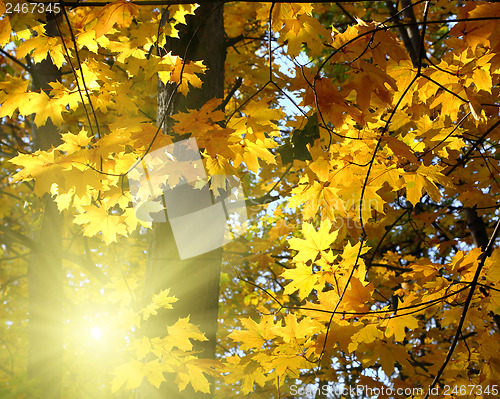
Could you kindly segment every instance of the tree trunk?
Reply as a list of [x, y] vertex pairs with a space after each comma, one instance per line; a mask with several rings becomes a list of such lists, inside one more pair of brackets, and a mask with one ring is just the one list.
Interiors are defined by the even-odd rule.
[[476, 208], [469, 208], [465, 207], [464, 210], [465, 217], [470, 230], [475, 245], [480, 248], [484, 251], [486, 248], [489, 241], [489, 238], [484, 221], [477, 213]]
[[[63, 215], [58, 211], [54, 201], [46, 194], [40, 230], [34, 240], [35, 244], [28, 265], [29, 303], [29, 322], [28, 331], [29, 343], [28, 366], [28, 377], [36, 381], [35, 385], [36, 391], [30, 397], [34, 399], [59, 399], [61, 395], [61, 388], [63, 361], [63, 275], [61, 254], [62, 248], [62, 231]], [[49, 58], [32, 66], [33, 90], [50, 90], [48, 83], [60, 80], [61, 75], [59, 70], [54, 66]], [[46, 150], [52, 146], [60, 144], [60, 138], [58, 130], [48, 118], [45, 126], [33, 127], [32, 132], [36, 148]], [[47, 23], [47, 34], [54, 35], [54, 21]]]
[[[411, 0], [401, 0], [401, 6], [403, 11], [402, 14], [403, 18], [408, 18], [411, 25], [405, 26], [400, 26], [398, 29], [402, 40], [410, 56], [414, 67], [417, 68], [419, 65], [420, 52], [421, 38], [412, 5]], [[386, 4], [390, 14], [395, 23], [402, 22], [396, 6], [391, 0], [387, 0]]]
[[[198, 326], [209, 340], [195, 345], [195, 350], [200, 351], [199, 358], [215, 358], [220, 269], [222, 258], [222, 252], [220, 248], [198, 256], [181, 260], [176, 245], [171, 226], [167, 219], [167, 223], [153, 223], [149, 239], [144, 302], [149, 302], [153, 294], [167, 288], [180, 300], [174, 304], [174, 309], [165, 311], [152, 318], [146, 328], [149, 336], [163, 336], [167, 334], [166, 326], [174, 323], [181, 317], [190, 316], [190, 322]], [[170, 40], [165, 50], [182, 57], [187, 53], [187, 60], [202, 60], [209, 69], [203, 77], [203, 85], [201, 89], [192, 89], [186, 98], [179, 94], [174, 94], [174, 104], [167, 109], [169, 99], [174, 86], [159, 84], [158, 99], [158, 121], [164, 120], [165, 113], [171, 114], [187, 108], [194, 109], [199, 108], [210, 99], [215, 97], [222, 98], [224, 91], [224, 68], [225, 56], [223, 10], [223, 3], [210, 3], [201, 5], [194, 16], [186, 17], [187, 25], [182, 25], [179, 39]], [[172, 376], [167, 375], [167, 381], [163, 382], [159, 392], [150, 387], [143, 386], [141, 394], [144, 399], [164, 398], [173, 399], [189, 399], [208, 398], [212, 395], [196, 393], [189, 386], [180, 394]], [[163, 132], [167, 134], [167, 128], [163, 125]]]

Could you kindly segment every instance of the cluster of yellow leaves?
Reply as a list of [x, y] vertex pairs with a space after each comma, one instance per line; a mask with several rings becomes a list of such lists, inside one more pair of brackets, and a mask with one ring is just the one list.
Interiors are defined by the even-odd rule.
[[[131, 341], [129, 347], [131, 354], [131, 360], [117, 367], [114, 372], [115, 376], [112, 383], [112, 392], [116, 392], [121, 388], [132, 390], [138, 388], [145, 378], [152, 385], [158, 388], [165, 379], [164, 373], [175, 373], [175, 379], [180, 391], [184, 390], [188, 384], [192, 385], [195, 391], [210, 392], [210, 386], [206, 375], [213, 375], [220, 366], [219, 362], [198, 358], [193, 350], [192, 340], [201, 341], [206, 341], [204, 334], [194, 325], [189, 322], [189, 317], [180, 319], [171, 326], [166, 326], [166, 334], [163, 338], [157, 337], [151, 338], [144, 336]], [[155, 315], [159, 309], [172, 309], [172, 304], [178, 300], [170, 295], [167, 289], [153, 296], [152, 302], [143, 309], [139, 313], [134, 319], [135, 328], [140, 331], [141, 321], [147, 320], [151, 315]]]
[[158, 75], [161, 81], [165, 84], [171, 82], [177, 83], [179, 85], [178, 89], [183, 95], [187, 94], [190, 85], [195, 88], [201, 87], [202, 82], [198, 74], [204, 73], [205, 69], [202, 61], [185, 62], [181, 57], [175, 56], [169, 53], [160, 60], [158, 64], [159, 68]]
[[[243, 319], [241, 322], [244, 329], [231, 332], [228, 336], [233, 340], [242, 343], [240, 348], [252, 353], [244, 357], [234, 356], [227, 359], [226, 368], [230, 372], [228, 382], [241, 381], [243, 393], [251, 392], [255, 383], [262, 387], [269, 381], [282, 384], [286, 377], [298, 377], [301, 368], [309, 368], [308, 363], [321, 353], [325, 337], [323, 323], [312, 316], [297, 319], [297, 315], [288, 314], [280, 320], [272, 316], [262, 316], [258, 323], [250, 319]], [[362, 357], [363, 366], [371, 366], [378, 360], [388, 376], [392, 374], [397, 363], [410, 367], [407, 351], [390, 339], [393, 335], [400, 343], [406, 335], [405, 328], [414, 329], [418, 327], [417, 321], [412, 315], [401, 318], [388, 318], [380, 326], [376, 323], [351, 325], [348, 321], [337, 320], [330, 323], [330, 333], [327, 344], [328, 352], [342, 351], [353, 354], [369, 351], [378, 352], [376, 357]]]
[[239, 117], [233, 116], [226, 127], [235, 129], [229, 140], [230, 146], [234, 153], [233, 161], [236, 168], [244, 162], [247, 169], [257, 173], [261, 167], [258, 160], [260, 158], [267, 164], [276, 164], [275, 157], [269, 150], [277, 146], [273, 138], [279, 136], [280, 132], [279, 125], [275, 122], [283, 118], [284, 114], [282, 110], [270, 107], [270, 103], [263, 101], [252, 101], [242, 109], [244, 116]]
[[56, 125], [62, 124], [63, 118], [63, 111], [75, 110], [78, 105], [77, 93], [72, 93], [59, 83], [51, 83], [53, 97], [50, 97], [43, 91], [39, 93], [27, 91], [29, 82], [22, 78], [14, 78], [10, 81], [0, 83], [0, 101], [2, 105], [0, 109], [0, 116], [4, 116], [11, 117], [17, 109], [20, 115], [27, 117], [35, 113], [34, 122], [37, 126], [42, 126], [46, 124], [48, 118]]
[[[279, 34], [283, 41], [287, 41], [287, 54], [297, 56], [302, 49], [302, 44], [306, 43], [309, 50], [315, 55], [320, 53], [325, 43], [329, 43], [331, 40], [330, 32], [313, 16], [313, 6], [310, 4], [299, 4], [277, 3], [273, 8], [271, 16], [272, 18], [272, 29]], [[257, 16], [264, 20], [269, 16], [269, 4], [259, 10]]]
[[[17, 112], [25, 117], [35, 114], [34, 123], [40, 127], [49, 121], [63, 128], [76, 121], [83, 108], [89, 113], [89, 104], [93, 107], [99, 128], [92, 121], [77, 135], [70, 132], [62, 135], [62, 144], [53, 149], [20, 155], [11, 161], [22, 169], [14, 177], [14, 181], [34, 181], [34, 192], [38, 197], [48, 193], [54, 195], [60, 211], [73, 207], [77, 213], [73, 222], [83, 226], [84, 234], [89, 237], [101, 233], [106, 244], [116, 241], [119, 235], [129, 235], [139, 223], [131, 206], [131, 199], [123, 179], [136, 160], [149, 151], [171, 143], [170, 138], [157, 133], [158, 129], [149, 123], [147, 116], [154, 113], [152, 99], [156, 100], [156, 75], [165, 83], [177, 83], [179, 92], [186, 94], [190, 87], [201, 87], [200, 74], [206, 70], [201, 61], [185, 63], [183, 59], [170, 53], [159, 57], [153, 47], [165, 43], [166, 35], [177, 37], [176, 24], [186, 23], [185, 17], [196, 10], [197, 5], [176, 5], [169, 9], [167, 22], [159, 36], [156, 28], [145, 19], [130, 27], [133, 18], [143, 17], [148, 12], [126, 1], [117, 1], [87, 13], [77, 12], [71, 16], [80, 58], [78, 63], [68, 41], [70, 59], [65, 58], [61, 39], [46, 36], [42, 26], [26, 33], [19, 50], [23, 54], [30, 54], [35, 62], [40, 62], [46, 56], [49, 46], [54, 63], [60, 67], [71, 59], [76, 68], [73, 82], [52, 83], [50, 91], [30, 92], [26, 78], [9, 78], [0, 84], [0, 116], [13, 117]], [[221, 127], [225, 114], [214, 109], [221, 103], [215, 100], [208, 103], [201, 109], [176, 116], [175, 131], [181, 134], [190, 133], [204, 150], [205, 163], [209, 175], [233, 175], [240, 164], [257, 173], [260, 167], [259, 159], [271, 164], [276, 162], [270, 150], [277, 145], [272, 138], [279, 134], [279, 127], [269, 119], [279, 120], [283, 113], [277, 110], [268, 110], [266, 105], [257, 102], [251, 103], [246, 107], [246, 118], [234, 116], [226, 127]], [[116, 55], [115, 66], [101, 63], [98, 57], [104, 50]], [[225, 181], [213, 179], [214, 190], [225, 185]], [[160, 22], [161, 14], [156, 12], [150, 17], [156, 24]], [[133, 32], [130, 38], [121, 34], [130, 28]], [[89, 92], [80, 94], [76, 89], [85, 87]]]
[[[488, 174], [487, 159], [470, 160], [470, 172], [450, 169], [459, 160], [468, 144], [467, 134], [482, 135], [498, 116], [497, 97], [500, 71], [498, 29], [488, 18], [499, 15], [498, 4], [468, 4], [458, 12], [460, 18], [482, 18], [486, 20], [461, 22], [454, 25], [446, 41], [448, 49], [436, 64], [426, 65], [418, 75], [401, 40], [379, 23], [359, 22], [343, 31], [333, 30], [331, 46], [335, 49], [327, 59], [330, 64], [349, 66], [343, 83], [325, 76], [326, 66], [320, 74], [304, 65], [296, 66], [290, 88], [307, 88], [301, 102], [320, 113], [320, 136], [308, 147], [313, 159], [304, 161], [294, 160], [294, 167], [304, 172], [290, 178], [295, 184], [287, 201], [287, 211], [296, 212], [297, 220], [302, 220], [301, 233], [285, 240], [272, 228], [269, 233], [273, 246], [264, 256], [244, 258], [272, 271], [275, 259], [290, 259], [280, 276], [287, 281], [282, 292], [272, 292], [281, 304], [272, 303], [266, 294], [249, 293], [252, 305], [265, 314], [269, 307], [281, 309], [282, 302], [296, 309], [305, 300], [304, 309], [294, 311], [295, 318], [320, 323], [307, 333], [319, 341], [313, 353], [307, 340], [301, 342], [302, 355], [310, 359], [312, 353], [319, 355], [324, 348], [328, 357], [338, 359], [349, 353], [359, 359], [363, 367], [381, 367], [387, 376], [409, 373], [415, 365], [409, 354], [422, 350], [422, 361], [432, 364], [428, 372], [436, 374], [444, 359], [447, 347], [432, 356], [430, 344], [412, 344], [422, 331], [434, 342], [442, 342], [438, 329], [430, 328], [425, 321], [433, 317], [444, 327], [454, 326], [460, 318], [467, 292], [463, 287], [473, 278], [481, 251], [457, 252], [454, 257], [440, 263], [387, 252], [376, 266], [388, 267], [366, 269], [365, 259], [375, 262], [366, 243], [376, 245], [381, 238], [396, 236], [394, 225], [405, 206], [418, 208], [423, 196], [438, 205], [457, 197], [466, 206], [492, 206], [483, 193], [491, 189], [493, 174]], [[242, 366], [251, 373], [241, 373], [238, 377], [245, 393], [253, 386], [263, 386], [272, 379], [265, 371], [273, 370], [272, 359], [266, 365], [259, 355], [264, 352], [270, 359], [286, 347], [290, 364], [289, 377], [295, 377], [294, 358], [298, 353], [281, 342], [274, 325], [277, 321], [268, 315], [258, 319], [243, 319], [242, 330], [230, 332], [229, 337], [237, 340], [248, 354], [227, 359], [235, 373]], [[305, 41], [311, 54], [321, 50], [313, 38], [304, 39], [309, 33], [307, 20], [314, 5], [276, 5], [271, 12], [273, 29], [288, 47], [287, 54], [294, 58]], [[475, 295], [468, 317], [468, 326], [490, 345], [484, 325], [492, 326], [491, 315], [498, 314], [498, 293], [490, 288], [497, 284], [498, 270], [489, 259], [482, 274], [483, 293]], [[484, 353], [479, 343], [471, 351], [482, 382], [493, 381], [499, 370], [497, 356]], [[426, 235], [432, 222], [446, 223], [441, 212], [436, 211], [435, 215], [412, 213], [409, 225]], [[444, 377], [466, 376], [471, 367], [464, 348], [460, 348], [460, 363]], [[454, 243], [420, 236], [428, 248], [435, 244], [437, 253], [442, 253]], [[270, 12], [270, 7], [264, 7], [257, 12], [261, 17]], [[379, 307], [381, 302], [387, 303], [392, 296], [396, 305]], [[327, 343], [323, 349], [326, 325], [329, 331]], [[287, 126], [296, 128], [301, 125], [289, 120]], [[274, 376], [283, 384], [282, 373]], [[339, 313], [333, 316], [326, 312], [335, 310]], [[394, 381], [395, 387], [406, 384]]]
[[241, 380], [243, 393], [247, 394], [253, 391], [254, 383], [263, 386], [269, 381], [284, 380], [286, 376], [295, 377], [300, 376], [300, 370], [308, 367], [307, 356], [313, 355], [314, 335], [322, 328], [321, 324], [309, 318], [304, 318], [298, 321], [296, 316], [289, 314], [281, 320], [275, 320], [273, 316], [265, 316], [257, 323], [250, 319], [243, 319], [242, 323], [245, 328], [244, 330], [234, 330], [229, 336], [233, 341], [242, 342], [241, 349], [253, 351], [252, 355], [241, 357], [236, 355], [226, 359], [225, 370], [230, 372], [227, 378], [227, 383], [233, 383]]
[[[103, 241], [108, 244], [117, 240], [117, 234], [126, 235], [134, 231], [139, 223], [131, 206], [130, 194], [121, 188], [119, 176], [101, 173], [98, 168], [110, 167], [112, 171], [121, 171], [126, 172], [135, 160], [134, 156], [124, 156], [120, 159], [108, 158], [105, 162], [99, 153], [104, 148], [101, 144], [105, 145], [113, 135], [108, 135], [94, 146], [92, 142], [92, 137], [83, 129], [76, 135], [69, 132], [61, 135], [63, 143], [48, 151], [38, 151], [32, 154], [21, 154], [10, 161], [23, 169], [13, 176], [13, 181], [24, 181], [35, 180], [34, 193], [38, 196], [42, 196], [46, 193], [53, 194], [60, 210], [68, 209], [72, 205], [78, 212], [74, 219], [75, 224], [85, 225], [83, 234], [90, 237], [102, 232]], [[106, 197], [97, 205], [94, 200], [106, 192]]]
[[[280, 182], [281, 191], [290, 195], [276, 220], [289, 219], [289, 225], [272, 226], [268, 241], [253, 241], [254, 256], [244, 258], [261, 272], [270, 270], [285, 287], [275, 297], [287, 304], [305, 303], [305, 310], [241, 320], [241, 325], [228, 334], [231, 345], [241, 342], [241, 352], [225, 359], [226, 383], [242, 383], [242, 392], [299, 377], [322, 354], [334, 359], [356, 358], [365, 367], [381, 368], [388, 377], [412, 369], [417, 351], [429, 366], [426, 374], [438, 371], [445, 351], [428, 342], [445, 343], [459, 316], [467, 291], [459, 289], [473, 278], [481, 251], [458, 252], [440, 262], [386, 251], [379, 259], [370, 258], [381, 238], [395, 236], [406, 219], [397, 224], [403, 208], [410, 213], [426, 195], [439, 206], [443, 198], [470, 206], [481, 204], [491, 207], [483, 193], [495, 191], [485, 160], [477, 159], [452, 174], [449, 166], [457, 163], [465, 147], [486, 131], [498, 116], [500, 30], [497, 25], [479, 18], [500, 17], [499, 4], [469, 2], [456, 11], [459, 19], [478, 18], [474, 21], [458, 21], [450, 30], [442, 58], [419, 71], [414, 67], [401, 40], [378, 22], [360, 20], [343, 31], [326, 29], [315, 14], [327, 6], [307, 4], [232, 4], [225, 7], [228, 41], [242, 34], [259, 37], [272, 29], [274, 68], [270, 75], [260, 40], [243, 43], [241, 47], [228, 48], [226, 79], [230, 83], [243, 76], [245, 80], [226, 109], [238, 109], [230, 118], [219, 108], [220, 100], [211, 100], [200, 109], [172, 115], [172, 131], [180, 136], [189, 134], [198, 140], [209, 175], [231, 175], [244, 169], [269, 182], [269, 189], [284, 170], [276, 150], [284, 131], [300, 129], [304, 119], [290, 117], [288, 107], [275, 106], [277, 92], [272, 84], [261, 87], [271, 78], [299, 96], [301, 110], [319, 115], [319, 136], [307, 146], [311, 160], [293, 160], [292, 172]], [[70, 13], [77, 49], [70, 40], [47, 36], [41, 26], [16, 29], [23, 17], [3, 17], [0, 21], [0, 45], [8, 44], [14, 26], [17, 57], [30, 56], [36, 64], [49, 55], [57, 67], [68, 68], [71, 60], [76, 76], [68, 74], [46, 91], [31, 92], [25, 77], [8, 77], [0, 83], [0, 117], [31, 116], [38, 127], [51, 122], [62, 128], [62, 143], [53, 149], [15, 156], [11, 163], [19, 168], [14, 181], [34, 181], [34, 195], [53, 194], [60, 210], [75, 209], [74, 224], [81, 225], [86, 236], [101, 234], [106, 245], [134, 231], [138, 224], [123, 177], [144, 154], [171, 143], [171, 138], [158, 132], [155, 122], [157, 80], [177, 84], [180, 94], [201, 86], [200, 76], [206, 69], [202, 61], [188, 62], [172, 54], [158, 55], [156, 46], [163, 46], [197, 5], [171, 5], [164, 25], [159, 10], [120, 0], [95, 9], [80, 8]], [[196, 358], [191, 341], [206, 338], [186, 317], [167, 327], [165, 338], [140, 338], [130, 343], [132, 359], [117, 369], [112, 390], [137, 388], [144, 379], [157, 388], [164, 380], [164, 373], [175, 373], [180, 390], [191, 384], [196, 391], [208, 392], [207, 375], [215, 375], [218, 364]], [[485, 329], [479, 331], [475, 342], [456, 354], [456, 362], [446, 378], [468, 378], [468, 361], [476, 364], [482, 382], [496, 382], [500, 374], [497, 355], [500, 346]], [[499, 284], [498, 250], [486, 262], [480, 281], [484, 290], [474, 296], [467, 320], [467, 327], [484, 326], [492, 313], [500, 313], [500, 296], [492, 287]], [[434, 238], [417, 237], [438, 254], [455, 243], [440, 241], [429, 226], [445, 214], [414, 214], [408, 225]], [[164, 291], [132, 318], [138, 326], [161, 308], [169, 309], [175, 300]], [[263, 294], [241, 290], [246, 302], [265, 312], [270, 299]], [[305, 53], [326, 63], [299, 65], [294, 58]], [[282, 67], [291, 71], [289, 77], [274, 65], [281, 54], [294, 61]], [[339, 80], [328, 74], [337, 67], [348, 69]], [[430, 317], [438, 321], [448, 335], [426, 323]], [[420, 373], [411, 376], [416, 385], [429, 382]], [[284, 271], [275, 262], [281, 257], [289, 260]], [[85, 120], [91, 104], [96, 120]], [[400, 308], [385, 304], [394, 297]], [[360, 9], [345, 5], [355, 16]], [[164, 182], [159, 181], [153, 189], [158, 193]], [[224, 188], [224, 181], [216, 181], [215, 188]], [[77, 135], [74, 126], [84, 126]], [[85, 86], [89, 93], [78, 93]], [[405, 246], [394, 243], [403, 252]]]

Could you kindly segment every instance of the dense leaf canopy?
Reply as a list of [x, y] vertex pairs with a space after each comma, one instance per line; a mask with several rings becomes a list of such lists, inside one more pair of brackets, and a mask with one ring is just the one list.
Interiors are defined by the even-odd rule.
[[[189, 2], [82, 2], [53, 5], [0, 1], [0, 215], [0, 249], [3, 255], [0, 271], [0, 398], [26, 398], [38, 389], [26, 372], [29, 321], [27, 263], [36, 247], [35, 233], [42, 222], [45, 202], [53, 200], [64, 217], [62, 255], [64, 271], [64, 363], [62, 398], [132, 398], [143, 383], [158, 387], [171, 375], [181, 391], [189, 385], [196, 391], [209, 392], [213, 384], [216, 398], [312, 398], [328, 392], [331, 397], [423, 398], [437, 392], [439, 397], [474, 398], [498, 397], [500, 374], [500, 251], [496, 249], [500, 201], [499, 161], [500, 3], [462, 0], [306, 3], [223, 2], [226, 44], [225, 99], [212, 99], [200, 108], [188, 107], [158, 121], [157, 106], [158, 81], [172, 85], [175, 96], [185, 96], [203, 85], [206, 64], [169, 51], [169, 44], [183, 34], [198, 6]], [[148, 154], [187, 137], [196, 138], [213, 191], [225, 190], [227, 180], [219, 176], [237, 176], [244, 185], [248, 215], [245, 233], [224, 246], [220, 291], [217, 359], [204, 359], [194, 348], [206, 335], [186, 317], [166, 327], [163, 336], [147, 337], [142, 328], [149, 318], [178, 304], [167, 288], [142, 303], [149, 223], [137, 218], [129, 185], [130, 173]], [[58, 70], [59, 78], [37, 87], [37, 66], [45, 63]], [[36, 141], [47, 126], [56, 126], [60, 140], [45, 148]], [[163, 189], [162, 182], [153, 180], [155, 194]]]

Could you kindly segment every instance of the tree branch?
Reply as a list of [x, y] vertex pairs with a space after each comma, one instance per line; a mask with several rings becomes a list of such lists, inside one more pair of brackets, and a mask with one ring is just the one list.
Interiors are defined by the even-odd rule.
[[31, 72], [30, 68], [29, 67], [18, 60], [9, 53], [2, 49], [0, 49], [0, 53], [2, 54], [16, 64], [27, 71], [27, 72]]
[[229, 93], [228, 93], [226, 97], [223, 101], [216, 109], [216, 110], [221, 109], [222, 111], [229, 102], [235, 93], [241, 85], [243, 80], [241, 77], [238, 77], [235, 82]]
[[493, 233], [484, 251], [479, 258], [480, 260], [479, 265], [478, 265], [473, 279], [471, 283], [468, 295], [466, 299], [456, 332], [446, 358], [430, 386], [424, 398], [424, 399], [428, 399], [432, 390], [439, 380], [452, 357], [452, 356], [462, 332], [463, 326], [476, 288], [478, 284], [478, 281], [486, 260], [490, 255], [493, 250], [493, 246], [500, 230], [500, 219], [496, 225]]

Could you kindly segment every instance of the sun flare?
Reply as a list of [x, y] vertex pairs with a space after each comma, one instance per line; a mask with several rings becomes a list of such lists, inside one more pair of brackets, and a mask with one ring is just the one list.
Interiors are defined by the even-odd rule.
[[91, 329], [91, 333], [92, 337], [96, 339], [100, 339], [102, 336], [102, 330], [98, 327], [96, 326]]

